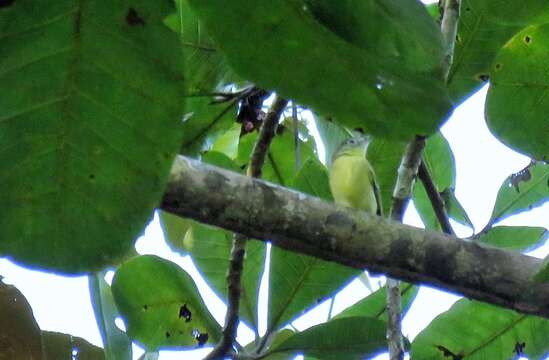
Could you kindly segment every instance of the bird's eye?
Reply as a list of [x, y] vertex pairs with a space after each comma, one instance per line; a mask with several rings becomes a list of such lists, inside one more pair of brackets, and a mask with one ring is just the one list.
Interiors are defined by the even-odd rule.
[[356, 143], [355, 139], [351, 139], [347, 142], [350, 144], [354, 145]]

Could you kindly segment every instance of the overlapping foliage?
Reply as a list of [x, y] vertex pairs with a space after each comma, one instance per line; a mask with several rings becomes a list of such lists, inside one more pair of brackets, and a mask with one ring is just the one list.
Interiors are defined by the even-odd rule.
[[[243, 173], [258, 133], [237, 115], [253, 86], [285, 96], [298, 105], [298, 118], [283, 121], [269, 150], [263, 173], [267, 180], [330, 200], [326, 164], [337, 144], [357, 129], [375, 136], [367, 151], [380, 183], [385, 213], [389, 210], [392, 191], [405, 142], [417, 134], [428, 135], [424, 159], [451, 218], [472, 228], [471, 221], [455, 196], [456, 174], [453, 152], [439, 130], [455, 105], [475, 92], [483, 83], [490, 82], [486, 111], [489, 128], [502, 142], [538, 161], [503, 182], [489, 223], [470, 239], [517, 251], [532, 249], [545, 241], [547, 229], [497, 225], [500, 220], [544, 203], [549, 197], [549, 166], [541, 161], [549, 159], [549, 122], [545, 119], [547, 74], [543, 60], [547, 54], [549, 7], [540, 1], [463, 0], [455, 56], [447, 86], [441, 72], [443, 45], [436, 20], [415, 0], [330, 1], [318, 0], [184, 0], [96, 2], [11, 0], [0, 2], [0, 204], [0, 254], [24, 265], [67, 273], [89, 273], [95, 309], [108, 358], [131, 359], [130, 341], [136, 341], [152, 352], [164, 348], [190, 349], [217, 341], [222, 327], [212, 319], [191, 278], [175, 264], [153, 256], [134, 257], [133, 244], [146, 225], [160, 199], [171, 162], [177, 153], [200, 157], [202, 161]], [[300, 333], [285, 327], [360, 275], [356, 270], [276, 248], [269, 253], [263, 242], [250, 241], [244, 267], [240, 318], [254, 331], [257, 341], [244, 347], [270, 359], [288, 359], [299, 353], [317, 359], [369, 357], [385, 349], [385, 296], [382, 288], [332, 319]], [[411, 344], [413, 359], [478, 358], [500, 359], [513, 354], [539, 358], [549, 351], [548, 321], [463, 299], [437, 318]], [[75, 347], [92, 359], [103, 359], [103, 352], [79, 339], [39, 330], [21, 293], [0, 283], [0, 302], [14, 309], [0, 312], [0, 325], [0, 335], [9, 342], [0, 356], [69, 359]], [[161, 225], [172, 248], [191, 258], [211, 288], [224, 300], [232, 233], [161, 213]], [[424, 188], [418, 183], [413, 199], [426, 228], [440, 229]], [[259, 336], [259, 287], [264, 270], [269, 288], [267, 334]], [[321, 136], [314, 140], [304, 126], [305, 106], [309, 108]], [[418, 289], [408, 284], [401, 287], [407, 310]], [[103, 268], [117, 267], [112, 287], [104, 281]], [[120, 331], [113, 322], [119, 314], [127, 321], [128, 332]], [[326, 159], [319, 159], [319, 147], [326, 149]], [[261, 106], [255, 120], [261, 121]]]

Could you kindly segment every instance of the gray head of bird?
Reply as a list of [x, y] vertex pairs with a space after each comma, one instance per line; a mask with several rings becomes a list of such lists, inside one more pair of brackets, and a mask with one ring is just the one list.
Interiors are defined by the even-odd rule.
[[361, 155], [365, 156], [366, 154], [367, 148], [372, 139], [370, 136], [358, 135], [360, 136], [354, 136], [347, 139], [341, 143], [334, 153], [332, 157], [332, 162], [338, 157], [343, 155]]

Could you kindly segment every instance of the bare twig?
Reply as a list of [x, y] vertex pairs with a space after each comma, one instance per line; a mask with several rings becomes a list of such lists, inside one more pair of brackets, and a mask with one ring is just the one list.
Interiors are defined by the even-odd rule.
[[[228, 353], [233, 351], [233, 344], [236, 336], [239, 320], [239, 311], [241, 292], [241, 281], [243, 266], [246, 250], [247, 237], [239, 234], [235, 234], [230, 257], [230, 263], [227, 277], [228, 289], [228, 294], [227, 299], [228, 303], [222, 339], [212, 351], [208, 355], [205, 359], [211, 360], [218, 359], [223, 359]], [[280, 117], [286, 106], [287, 100], [276, 97], [264, 121], [260, 131], [259, 137], [253, 149], [248, 170], [248, 176], [256, 178], [261, 177], [261, 170], [270, 144], [275, 134], [276, 127]]]
[[301, 161], [301, 149], [299, 135], [299, 123], [297, 111], [297, 106], [294, 101], [293, 103], [292, 101], [292, 119], [294, 130], [294, 139], [295, 161], [295, 165], [296, 169], [299, 169], [301, 165], [300, 163]]
[[444, 202], [434, 183], [430, 173], [424, 161], [422, 161], [418, 170], [418, 176], [424, 186], [431, 203], [434, 211], [443, 231], [447, 234], [454, 235], [454, 232], [449, 220], [448, 214], [447, 214]]
[[[392, 220], [402, 223], [404, 212], [411, 198], [413, 186], [421, 160], [421, 155], [426, 142], [423, 137], [417, 136], [415, 140], [409, 143], [402, 158], [398, 171], [397, 181], [394, 189], [390, 216]], [[400, 285], [398, 280], [387, 278], [386, 290], [387, 292], [387, 315], [388, 313], [387, 336], [390, 360], [402, 360], [405, 352], [402, 334], [401, 313], [401, 302]]]

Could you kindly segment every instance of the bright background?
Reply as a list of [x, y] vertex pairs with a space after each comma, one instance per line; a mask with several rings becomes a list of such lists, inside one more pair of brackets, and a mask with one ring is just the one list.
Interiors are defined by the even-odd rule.
[[[489, 219], [498, 189], [507, 176], [524, 168], [530, 160], [506, 147], [492, 136], [486, 126], [483, 116], [483, 109], [486, 92], [484, 88], [459, 107], [442, 129], [454, 152], [457, 170], [456, 195], [467, 212], [477, 230], [482, 229]], [[36, 319], [41, 329], [61, 332], [82, 337], [97, 345], [102, 345], [90, 301], [87, 277], [69, 277], [29, 270], [0, 258], [0, 275], [5, 277], [4, 282], [15, 285], [30, 302]], [[157, 215], [135, 245], [140, 254], [156, 254], [179, 264], [192, 275], [217, 320], [223, 324], [225, 305], [207, 286], [188, 257], [182, 257], [171, 251], [164, 241]], [[411, 340], [438, 314], [448, 309], [460, 297], [427, 287], [422, 287], [410, 310], [403, 321], [403, 332]], [[541, 207], [506, 219], [501, 224], [514, 225], [541, 226], [549, 228], [549, 202]], [[360, 281], [354, 281], [337, 295], [333, 307], [334, 315], [371, 292]], [[292, 324], [297, 329], [303, 329], [326, 320], [329, 305], [329, 299]], [[422, 228], [422, 223], [414, 208], [410, 206], [405, 215], [405, 222]], [[244, 344], [253, 339], [252, 331], [241, 326], [239, 330], [239, 340]], [[185, 353], [185, 359], [201, 359], [210, 349], [206, 348], [194, 351], [192, 355]], [[182, 353], [162, 351], [160, 360], [181, 359]], [[470, 230], [453, 222], [457, 235], [463, 237], [472, 235]], [[545, 257], [549, 251], [547, 244], [530, 254], [539, 257]], [[263, 285], [260, 297], [260, 308], [265, 309], [267, 289]], [[260, 332], [265, 330], [266, 310], [260, 318]], [[144, 351], [134, 346], [134, 358], [139, 357]], [[377, 288], [384, 278], [373, 278], [373, 285]], [[386, 359], [388, 355], [382, 355], [375, 359]], [[109, 282], [113, 274], [106, 274]], [[118, 325], [124, 327], [121, 320]]]

